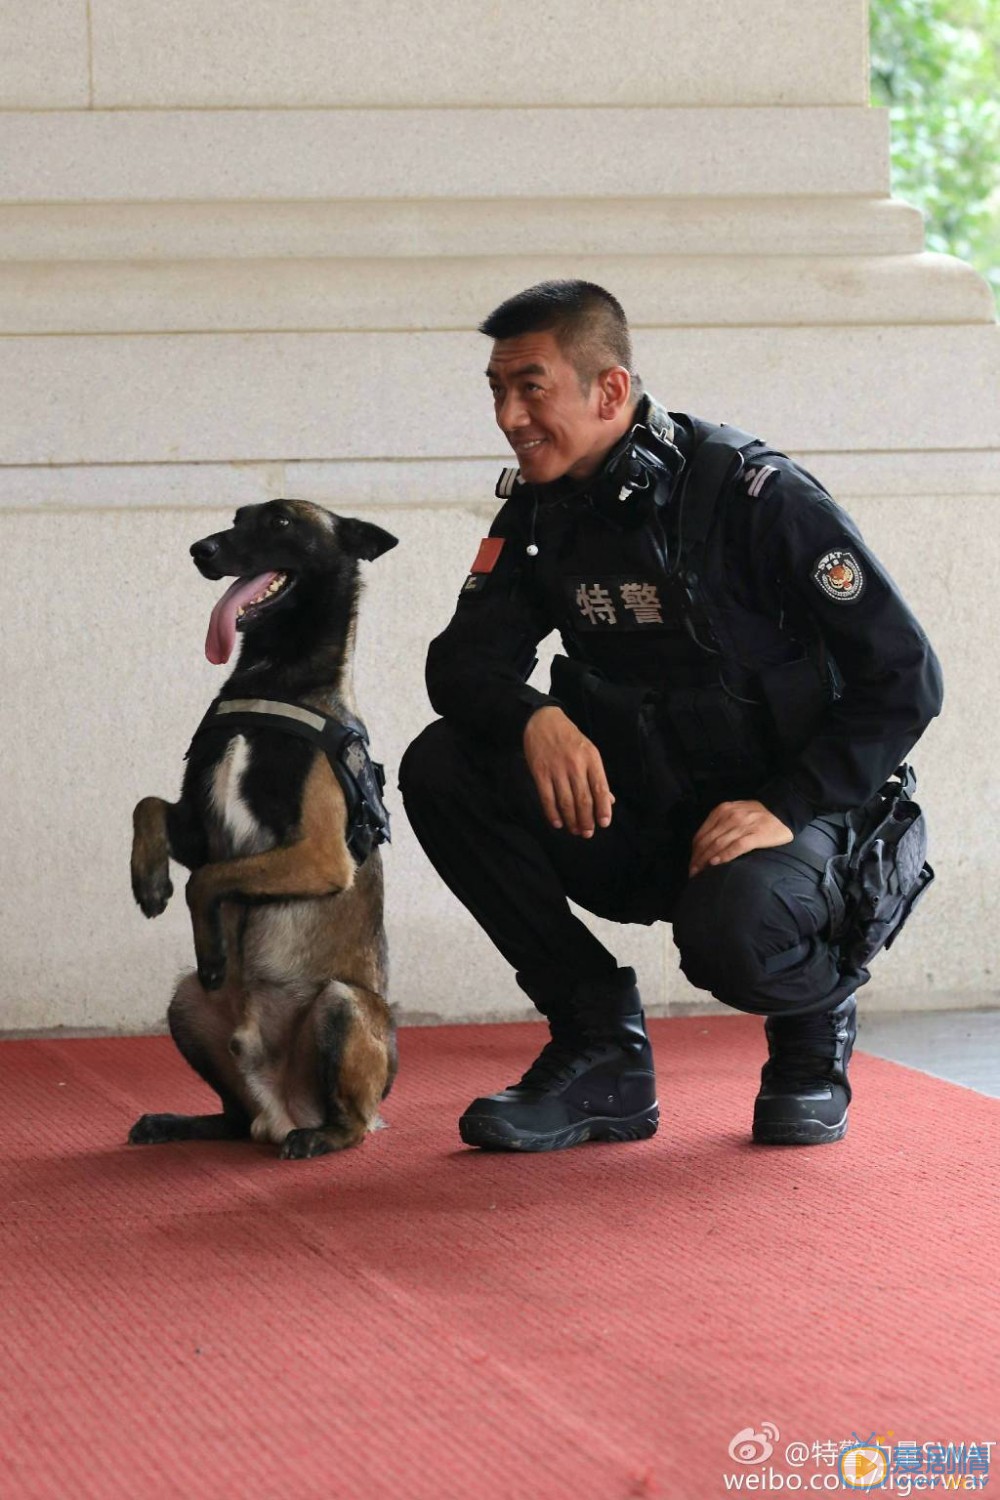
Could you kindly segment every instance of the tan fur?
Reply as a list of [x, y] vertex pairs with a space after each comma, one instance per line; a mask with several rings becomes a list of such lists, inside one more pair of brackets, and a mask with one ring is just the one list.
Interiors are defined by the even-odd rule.
[[260, 853], [201, 866], [189, 878], [186, 893], [194, 927], [196, 950], [199, 954], [199, 936], [204, 930], [206, 908], [228, 897], [321, 896], [334, 895], [353, 884], [354, 866], [343, 838], [346, 810], [342, 791], [326, 758], [317, 753], [305, 787], [298, 841]]

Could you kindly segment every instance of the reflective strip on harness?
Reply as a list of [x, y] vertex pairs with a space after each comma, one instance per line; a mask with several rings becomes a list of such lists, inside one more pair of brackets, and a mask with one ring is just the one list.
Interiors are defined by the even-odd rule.
[[215, 715], [224, 715], [246, 713], [285, 717], [296, 720], [321, 733], [325, 729], [326, 717], [319, 713], [296, 705], [271, 700], [253, 699], [225, 700], [217, 704], [215, 710]]

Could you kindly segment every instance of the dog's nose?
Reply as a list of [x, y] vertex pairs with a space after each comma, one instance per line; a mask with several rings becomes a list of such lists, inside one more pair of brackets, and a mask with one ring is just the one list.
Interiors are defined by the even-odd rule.
[[220, 543], [214, 538], [210, 537], [195, 542], [190, 548], [190, 554], [196, 562], [210, 562], [220, 550]]

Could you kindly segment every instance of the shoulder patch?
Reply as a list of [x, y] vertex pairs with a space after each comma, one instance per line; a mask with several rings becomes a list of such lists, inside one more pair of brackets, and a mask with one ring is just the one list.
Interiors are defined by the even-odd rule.
[[815, 562], [811, 575], [812, 579], [827, 597], [838, 602], [852, 602], [858, 599], [864, 591], [866, 582], [865, 574], [854, 553], [849, 550], [838, 549], [826, 552]]
[[487, 537], [482, 540], [470, 571], [460, 591], [460, 597], [468, 594], [480, 592], [489, 581], [489, 577], [502, 553], [506, 541], [505, 537]]
[[507, 467], [502, 470], [495, 488], [495, 496], [500, 499], [509, 499], [516, 485], [523, 483], [518, 467]]
[[741, 477], [749, 495], [756, 497], [761, 494], [764, 489], [779, 471], [776, 466], [765, 464], [755, 464], [745, 468]]
[[506, 541], [505, 537], [489, 537], [482, 540], [470, 570], [474, 574], [488, 574], [493, 570], [500, 556]]

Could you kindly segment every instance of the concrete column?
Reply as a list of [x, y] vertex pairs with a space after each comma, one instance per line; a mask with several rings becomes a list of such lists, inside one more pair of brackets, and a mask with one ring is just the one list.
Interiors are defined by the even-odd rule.
[[[359, 701], [393, 785], [401, 751], [430, 715], [421, 683], [425, 641], [443, 625], [493, 509], [493, 480], [506, 457], [483, 391], [479, 319], [501, 298], [543, 276], [580, 275], [611, 287], [630, 313], [645, 382], [671, 407], [757, 430], [819, 474], [855, 516], [921, 616], [945, 663], [949, 703], [917, 755], [940, 881], [898, 948], [880, 961], [868, 1003], [887, 1007], [990, 1003], [995, 995], [998, 864], [989, 817], [996, 715], [982, 673], [992, 605], [1000, 471], [999, 342], [988, 288], [961, 262], [925, 253], [919, 213], [889, 197], [887, 118], [867, 104], [866, 5], [805, 0], [635, 0], [628, 7], [389, 1], [370, 11], [333, 0], [216, 0], [208, 22], [195, 0], [37, 0], [0, 19], [0, 521], [3, 527], [7, 817], [0, 878], [5, 966], [0, 1012], [4, 1027], [157, 1025], [191, 944], [182, 900], [151, 926], [132, 908], [127, 873], [131, 805], [143, 793], [176, 794], [187, 736], [221, 679], [200, 654], [214, 591], [191, 570], [185, 547], [244, 503], [289, 493], [369, 516], [401, 537], [401, 546], [371, 567], [359, 634]], [[395, 838], [387, 859], [394, 995], [405, 1018], [523, 1015], [525, 1002], [482, 936], [425, 865], [394, 794]], [[623, 961], [637, 962], [652, 1010], [703, 1003], [677, 976], [667, 930], [604, 928]]]

